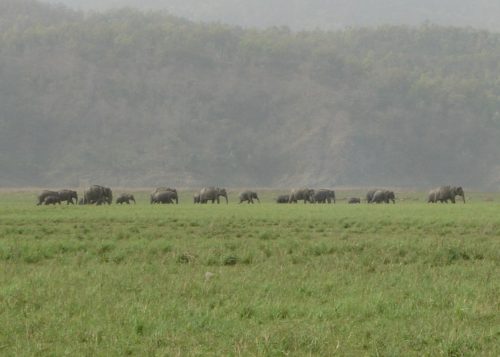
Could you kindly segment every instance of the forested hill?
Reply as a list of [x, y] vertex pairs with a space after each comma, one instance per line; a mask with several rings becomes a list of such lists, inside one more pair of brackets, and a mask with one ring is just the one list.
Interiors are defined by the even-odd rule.
[[425, 187], [448, 183], [483, 189], [497, 189], [500, 185], [500, 34], [427, 25], [419, 28], [383, 27], [376, 29], [352, 29], [336, 32], [311, 32], [291, 33], [283, 28], [255, 31], [210, 24], [201, 25], [165, 15], [124, 10], [100, 14], [82, 14], [25, 0], [3, 0], [0, 6], [0, 185], [74, 186], [83, 181], [108, 185], [170, 185], [195, 187], [205, 184], [236, 186], [287, 186], [388, 185]]
[[235, 25], [250, 27], [288, 26], [294, 29], [336, 29], [352, 26], [373, 26], [385, 24], [400, 25], [420, 25], [425, 22], [448, 26], [474, 27], [500, 31], [500, 1], [496, 0], [43, 0], [47, 2], [62, 3], [80, 9], [102, 10], [120, 6], [138, 7], [144, 9], [164, 9], [176, 15], [189, 18], [197, 21], [229, 23]]

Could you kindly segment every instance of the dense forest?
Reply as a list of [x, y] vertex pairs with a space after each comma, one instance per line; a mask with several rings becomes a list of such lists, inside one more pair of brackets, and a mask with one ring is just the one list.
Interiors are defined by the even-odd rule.
[[220, 22], [247, 27], [288, 26], [293, 29], [323, 29], [334, 30], [350, 26], [373, 26], [386, 24], [399, 25], [420, 25], [426, 22], [447, 26], [473, 27], [500, 31], [500, 2], [496, 0], [343, 0], [43, 0], [54, 3], [63, 3], [74, 8], [88, 10], [104, 10], [119, 6], [137, 7], [144, 9], [165, 9], [177, 16], [185, 17], [195, 21]]
[[499, 189], [500, 183], [500, 35], [484, 31], [424, 25], [418, 27], [390, 26], [333, 31], [294, 32], [280, 27], [254, 31], [218, 24], [199, 24], [161, 13], [145, 13], [134, 10], [119, 10], [102, 13], [84, 13], [28, 0], [5, 0], [0, 3], [0, 186], [75, 186], [84, 182], [128, 186], [170, 185], [195, 187], [205, 184], [280, 187], [301, 185], [324, 186], [351, 186], [392, 185], [423, 188], [446, 183], [481, 189]]

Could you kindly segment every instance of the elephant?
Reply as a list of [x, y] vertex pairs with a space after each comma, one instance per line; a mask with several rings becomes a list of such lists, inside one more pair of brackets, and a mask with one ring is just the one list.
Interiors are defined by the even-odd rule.
[[385, 190], [377, 190], [373, 195], [372, 199], [371, 199], [370, 203], [383, 203], [381, 202], [389, 203], [391, 200], [394, 204], [395, 202], [395, 196], [393, 191]]
[[253, 199], [256, 199], [260, 204], [260, 201], [256, 192], [247, 190], [248, 191], [241, 192], [239, 196], [240, 204], [245, 201], [246, 201], [250, 204], [251, 202], [252, 204], [254, 203]]
[[38, 195], [38, 201], [37, 205], [42, 205], [40, 204], [44, 203], [46, 197], [51, 196], [58, 196], [59, 194], [59, 193], [55, 191], [45, 190]]
[[276, 202], [280, 204], [286, 203], [290, 202], [289, 201], [290, 196], [288, 195], [281, 195], [276, 198]]
[[50, 196], [46, 196], [43, 202], [45, 206], [50, 204], [55, 205], [56, 203], [61, 204], [61, 199], [59, 195], [48, 195]]
[[112, 191], [110, 188], [97, 185], [94, 185], [84, 191], [84, 201], [83, 199], [84, 204], [95, 204], [100, 205], [104, 203], [111, 204], [113, 196], [112, 195]]
[[378, 191], [377, 189], [373, 189], [373, 190], [368, 191], [366, 195], [366, 197], [367, 203], [371, 203], [373, 196], [374, 195], [376, 191]]
[[194, 194], [193, 199], [194, 204], [199, 204], [200, 202], [200, 194]]
[[175, 199], [176, 201], [177, 199], [177, 192], [169, 191], [161, 191], [154, 193], [151, 197], [151, 204], [173, 204]]
[[178, 193], [176, 189], [175, 188], [165, 187], [158, 187], [151, 193], [151, 197], [150, 201], [151, 203], [155, 203], [153, 198], [155, 195], [156, 194], [162, 192], [171, 192], [174, 194], [172, 195], [171, 196], [173, 201], [174, 199], [177, 205], [179, 201], [178, 197]]
[[313, 198], [314, 202], [319, 203], [331, 203], [333, 199], [333, 203], [336, 203], [335, 192], [334, 190], [325, 189], [321, 189], [314, 192]]
[[436, 199], [437, 193], [439, 189], [434, 189], [430, 191], [429, 190], [428, 199], [427, 203], [436, 203], [437, 201]]
[[227, 192], [225, 188], [213, 187], [206, 187], [201, 189], [199, 194], [200, 196], [200, 203], [202, 204], [206, 204], [209, 200], [210, 202], [211, 200], [212, 204], [216, 201], [218, 205], [220, 202], [219, 198], [220, 196], [225, 197], [226, 201], [226, 204], [228, 204], [228, 197]]
[[130, 201], [133, 201], [135, 205], [136, 203], [134, 195], [130, 194], [123, 193], [119, 195], [116, 200], [116, 204], [124, 204], [122, 203], [130, 204]]
[[361, 199], [360, 198], [352, 197], [348, 199], [348, 204], [357, 204], [361, 203]]
[[[74, 204], [78, 202], [78, 195], [76, 191], [64, 189], [57, 192], [61, 200], [62, 201], [66, 201], [69, 206], [70, 202], [72, 204]], [[75, 200], [73, 203], [73, 199]]]
[[297, 203], [298, 200], [303, 200], [305, 205], [306, 202], [314, 203], [314, 199], [313, 197], [315, 192], [313, 189], [305, 188], [300, 188], [298, 189], [293, 189], [290, 194], [289, 201], [289, 203]]
[[465, 194], [461, 186], [456, 187], [456, 186], [442, 186], [430, 191], [428, 201], [434, 203], [438, 202], [444, 203], [442, 202], [448, 203], [448, 199], [455, 205], [455, 196], [461, 196], [465, 204]]

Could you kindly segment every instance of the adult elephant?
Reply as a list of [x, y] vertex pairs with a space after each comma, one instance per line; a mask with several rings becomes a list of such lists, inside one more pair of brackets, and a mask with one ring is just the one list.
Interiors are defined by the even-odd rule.
[[296, 202], [303, 199], [304, 203], [308, 202], [313, 203], [314, 201], [314, 193], [315, 193], [313, 189], [305, 188], [299, 188], [297, 189], [293, 189], [290, 194], [289, 201], [289, 203], [298, 203]]
[[200, 203], [202, 204], [206, 204], [209, 200], [210, 202], [211, 200], [212, 204], [216, 201], [218, 205], [220, 202], [219, 197], [225, 197], [226, 201], [226, 204], [228, 204], [228, 197], [227, 192], [225, 188], [213, 187], [206, 187], [201, 189], [199, 194], [200, 196]]
[[160, 191], [151, 196], [151, 204], [173, 204], [177, 197], [177, 193], [176, 192], [168, 191]]
[[370, 202], [379, 204], [380, 203], [389, 203], [391, 200], [394, 204], [395, 202], [395, 195], [393, 191], [385, 190], [377, 190], [373, 195], [373, 196]]
[[[455, 187], [457, 186], [442, 186], [434, 190], [434, 202], [448, 203], [448, 201], [451, 201], [454, 205], [456, 202], [455, 200], [456, 196], [461, 196], [463, 200], [464, 204], [465, 202], [465, 194], [463, 189], [461, 186]], [[431, 196], [431, 193], [429, 193], [429, 196]]]
[[[62, 201], [66, 201], [69, 206], [70, 202], [72, 204], [76, 204], [78, 201], [78, 196], [77, 192], [72, 190], [65, 189], [63, 190], [58, 191], [58, 194], [61, 200]], [[74, 202], [73, 200], [74, 198]]]
[[377, 189], [373, 189], [369, 191], [368, 191], [366, 195], [366, 197], [367, 203], [371, 203], [371, 202], [376, 191], [378, 191]]
[[165, 187], [157, 187], [151, 194], [151, 203], [155, 203], [153, 202], [153, 198], [157, 193], [166, 192], [170, 192], [172, 193], [171, 197], [178, 205], [179, 200], [178, 197], [178, 193], [176, 189], [175, 188]]
[[134, 202], [135, 205], [136, 203], [135, 198], [133, 194], [129, 194], [123, 193], [119, 195], [116, 200], [116, 204], [124, 204], [122, 203], [130, 204], [130, 201]]
[[94, 185], [84, 191], [84, 198], [83, 200], [84, 204], [95, 204], [100, 205], [104, 203], [111, 204], [113, 198], [112, 194], [112, 190], [108, 187], [98, 185]]
[[434, 189], [430, 191], [429, 190], [428, 197], [428, 203], [435, 203], [437, 202], [436, 197], [437, 197], [437, 193], [439, 189]]
[[288, 203], [289, 201], [290, 196], [288, 195], [281, 195], [277, 197], [276, 200], [277, 203], [280, 204]]
[[322, 189], [315, 191], [313, 197], [314, 202], [323, 204], [326, 203], [332, 203], [330, 202], [336, 203], [335, 192], [334, 190], [326, 189]]
[[59, 194], [59, 193], [55, 191], [45, 190], [38, 195], [38, 201], [37, 205], [42, 205], [40, 204], [44, 203], [46, 197], [51, 196], [58, 196]]
[[260, 201], [257, 193], [253, 191], [247, 190], [248, 191], [241, 192], [239, 196], [240, 204], [245, 201], [250, 204], [251, 202], [252, 204], [254, 203], [253, 199], [256, 199], [260, 204]]

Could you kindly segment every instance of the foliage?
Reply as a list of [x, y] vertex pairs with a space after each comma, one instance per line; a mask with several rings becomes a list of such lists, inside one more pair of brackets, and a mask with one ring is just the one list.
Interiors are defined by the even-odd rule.
[[323, 185], [354, 185], [391, 184], [419, 186], [450, 184], [495, 188], [499, 186], [500, 88], [499, 77], [500, 35], [482, 31], [432, 26], [363, 28], [332, 32], [292, 32], [286, 28], [247, 30], [216, 24], [198, 24], [163, 14], [124, 10], [86, 14], [25, 0], [0, 3], [0, 185], [78, 185], [81, 181], [126, 186], [167, 184], [192, 187], [209, 183], [234, 186]]

